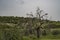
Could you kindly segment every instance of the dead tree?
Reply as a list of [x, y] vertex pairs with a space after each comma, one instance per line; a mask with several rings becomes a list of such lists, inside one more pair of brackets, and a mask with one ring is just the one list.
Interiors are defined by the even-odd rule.
[[[45, 24], [42, 22], [44, 16], [49, 15], [46, 13], [44, 15], [41, 15], [42, 12], [44, 11], [39, 9], [38, 7], [36, 11], [36, 19], [38, 19], [38, 22], [37, 23], [39, 22], [39, 26], [37, 25], [36, 31], [37, 31], [37, 38], [39, 38], [41, 34], [40, 34], [41, 33], [40, 30], [42, 27], [41, 26], [42, 24]], [[32, 18], [32, 21], [31, 24], [33, 24], [33, 18], [34, 18], [34, 16], [31, 11], [31, 14], [27, 14], [30, 17]], [[36, 21], [37, 21], [37, 20]]]
[[39, 23], [40, 24], [37, 28], [36, 30], [37, 32], [37, 38], [39, 38], [41, 34], [39, 33], [41, 33], [40, 30], [42, 28], [41, 25], [45, 23], [42, 22], [42, 18], [46, 15], [48, 14], [46, 13], [43, 15], [40, 14], [44, 11], [42, 10], [39, 9], [39, 8], [35, 11], [38, 13], [36, 13], [38, 17]]
[[30, 13], [32, 14], [27, 14], [28, 17], [29, 15], [29, 20], [28, 25], [29, 29], [29, 33], [32, 34], [32, 30], [33, 22], [33, 15], [31, 11]]

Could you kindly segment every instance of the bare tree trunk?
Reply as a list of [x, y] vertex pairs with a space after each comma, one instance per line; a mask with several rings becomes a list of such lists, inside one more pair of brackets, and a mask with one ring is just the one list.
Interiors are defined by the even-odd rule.
[[36, 31], [37, 31], [37, 38], [41, 37], [40, 36], [40, 27], [38, 27]]

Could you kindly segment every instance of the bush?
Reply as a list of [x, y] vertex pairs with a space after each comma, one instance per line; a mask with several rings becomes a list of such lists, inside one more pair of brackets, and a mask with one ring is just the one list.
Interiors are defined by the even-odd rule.
[[42, 33], [43, 36], [47, 35], [46, 31], [45, 29]]
[[53, 36], [54, 35], [56, 35], [60, 34], [60, 31], [59, 30], [56, 30], [52, 31]]

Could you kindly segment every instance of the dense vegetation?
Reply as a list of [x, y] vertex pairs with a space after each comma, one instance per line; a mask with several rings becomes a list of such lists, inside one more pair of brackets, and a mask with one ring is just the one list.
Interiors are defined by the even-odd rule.
[[[28, 18], [27, 16], [25, 19], [24, 17], [14, 17], [14, 16], [0, 16], [0, 40], [39, 40], [39, 39], [44, 40], [44, 39], [47, 39], [48, 40], [48, 39], [54, 39], [57, 40], [57, 39], [60, 39], [60, 22], [59, 21], [49, 21], [49, 20], [42, 20], [42, 21], [49, 21], [49, 25], [48, 22], [45, 23], [45, 24], [43, 25], [43, 28], [40, 30], [40, 38], [37, 38], [37, 31], [36, 31], [37, 29], [36, 28], [37, 28], [37, 25], [39, 25], [38, 19], [35, 18]], [[33, 19], [33, 22], [32, 22], [32, 19]], [[32, 23], [34, 24], [32, 25]], [[46, 25], [47, 23], [48, 25]], [[45, 27], [44, 25], [46, 25]], [[38, 23], [38, 24], [37, 24]], [[36, 24], [37, 24], [37, 25]]]

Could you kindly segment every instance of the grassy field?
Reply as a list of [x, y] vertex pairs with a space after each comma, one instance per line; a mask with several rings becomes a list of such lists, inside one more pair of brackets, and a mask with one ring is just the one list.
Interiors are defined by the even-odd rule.
[[44, 38], [36, 38], [24, 37], [23, 40], [60, 40], [60, 39], [56, 38], [58, 39], [53, 39], [53, 36], [52, 39], [47, 37], [47, 38], [42, 37]]
[[[57, 35], [52, 35], [52, 33], [49, 34], [44, 36], [42, 34], [40, 38], [37, 38], [35, 35], [34, 36], [30, 35], [30, 36], [23, 36], [23, 37], [18, 36], [19, 34], [22, 35], [25, 32], [23, 31], [24, 29], [22, 30], [18, 28], [18, 29], [14, 29], [15, 27], [14, 25], [16, 24], [10, 24], [9, 22], [7, 25], [5, 22], [4, 24], [2, 23], [2, 24], [0, 24], [0, 40], [2, 40], [2, 38], [4, 38], [4, 32], [6, 30], [7, 33], [11, 33], [10, 35], [12, 35], [15, 34], [15, 36], [14, 37], [17, 36], [18, 37], [18, 40], [20, 38], [20, 40], [60, 40], [60, 34], [57, 34]], [[60, 28], [52, 28], [51, 31], [57, 30], [60, 31]], [[17, 31], [13, 32], [12, 29]], [[19, 31], [23, 31], [23, 32], [19, 33]], [[9, 31], [11, 31], [9, 32]], [[13, 26], [14, 26], [14, 27]], [[6, 27], [7, 27], [7, 28]], [[3, 30], [4, 30], [4, 31]], [[6, 37], [7, 37], [7, 36]], [[16, 39], [17, 40], [17, 39]]]

